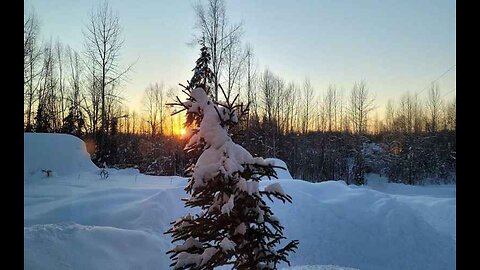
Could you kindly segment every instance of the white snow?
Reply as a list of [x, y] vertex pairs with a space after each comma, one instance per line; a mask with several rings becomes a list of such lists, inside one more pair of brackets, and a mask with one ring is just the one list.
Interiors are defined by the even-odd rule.
[[221, 209], [221, 213], [223, 214], [227, 213], [228, 215], [230, 212], [234, 207], [234, 195], [232, 194], [228, 200], [227, 203], [224, 204]]
[[258, 190], [259, 182], [257, 181], [250, 180], [246, 182], [247, 191], [249, 195], [257, 193], [259, 193]]
[[178, 252], [179, 251], [184, 251], [189, 249], [193, 247], [196, 247], [201, 248], [202, 246], [202, 245], [198, 240], [191, 237], [184, 242], [184, 243], [180, 245], [178, 245], [173, 249]]
[[271, 184], [265, 187], [264, 191], [271, 193], [277, 193], [281, 195], [285, 195], [286, 194], [283, 189], [280, 183], [276, 182], [276, 183]]
[[202, 260], [201, 261], [200, 265], [203, 265], [207, 263], [216, 252], [217, 254], [218, 249], [214, 247], [209, 247], [208, 249], [207, 247], [201, 255]]
[[180, 252], [178, 256], [178, 260], [176, 264], [174, 269], [180, 268], [185, 266], [188, 265], [193, 264], [197, 266], [201, 263], [202, 257], [199, 255], [195, 254], [191, 254], [187, 252]]
[[245, 179], [241, 177], [239, 177], [239, 179], [237, 183], [237, 188], [242, 191], [248, 191], [247, 183]]
[[189, 112], [195, 112], [203, 116], [198, 128], [198, 132], [190, 138], [185, 148], [189, 150], [200, 145], [204, 142], [204, 150], [199, 157], [195, 165], [192, 178], [194, 190], [201, 187], [205, 186], [210, 179], [221, 173], [228, 177], [232, 177], [235, 173], [244, 171], [244, 165], [251, 164], [267, 165], [274, 163], [271, 161], [267, 161], [260, 157], [254, 157], [245, 149], [241, 146], [233, 142], [228, 133], [228, 126], [222, 126], [221, 121], [229, 120], [235, 122], [236, 120], [236, 111], [232, 111], [233, 115], [225, 108], [216, 104], [210, 99], [202, 88], [195, 88], [190, 95], [195, 100], [182, 103], [187, 107]]
[[[89, 163], [85, 149], [78, 139], [72, 136], [56, 134], [30, 134], [25, 136], [26, 155], [25, 162], [28, 181], [24, 181], [24, 260], [26, 269], [169, 269], [170, 259], [165, 252], [175, 247], [179, 243], [171, 244], [170, 236], [163, 233], [170, 228], [170, 222], [193, 210], [184, 208], [181, 198], [188, 197], [183, 189], [187, 180], [179, 177], [158, 177], [139, 174], [137, 170], [109, 170], [109, 180], [101, 179], [93, 163]], [[284, 226], [285, 235], [289, 240], [298, 239], [300, 243], [297, 252], [290, 255], [291, 267], [286, 269], [334, 270], [369, 269], [375, 270], [386, 269], [456, 269], [456, 185], [432, 186], [410, 186], [387, 183], [375, 175], [369, 175], [368, 186], [350, 186], [341, 181], [311, 183], [299, 180], [267, 180], [260, 183], [261, 190], [273, 183], [281, 183], [284, 191], [293, 197], [293, 204], [284, 204], [278, 201], [271, 204], [272, 210]], [[213, 248], [198, 257], [186, 256], [185, 258], [199, 264], [204, 263], [218, 250]], [[37, 171], [44, 167], [58, 172], [48, 179]], [[63, 158], [42, 153], [66, 152]], [[236, 228], [237, 233], [244, 233], [245, 228], [241, 225]]]
[[245, 224], [245, 223], [242, 222], [242, 223], [237, 226], [234, 232], [234, 234], [243, 234], [241, 235], [245, 234], [247, 228]]
[[[265, 161], [270, 162], [275, 166], [279, 166], [284, 168], [286, 169], [275, 168], [275, 172], [277, 173], [278, 179], [293, 179], [293, 178], [290, 173], [287, 165], [284, 161], [277, 158], [265, 158]], [[268, 177], [265, 177], [261, 179], [264, 179]]]
[[166, 248], [162, 242], [150, 234], [140, 230], [131, 230], [105, 226], [87, 226], [69, 222], [70, 223], [41, 224], [30, 226], [24, 228], [24, 243], [25, 247], [24, 260], [24, 269], [43, 269], [47, 270], [56, 269], [129, 269], [133, 266], [140, 266], [134, 269], [157, 269], [159, 264], [167, 266], [168, 260], [162, 256], [158, 257]]
[[234, 249], [236, 245], [235, 243], [226, 237], [219, 243], [219, 244], [222, 250], [225, 251], [234, 250]]
[[36, 176], [47, 176], [41, 170], [50, 170], [52, 175], [66, 175], [77, 172], [93, 172], [99, 170], [91, 160], [83, 141], [73, 135], [63, 134], [55, 134], [55, 135], [43, 133], [24, 133], [24, 180], [27, 181]]

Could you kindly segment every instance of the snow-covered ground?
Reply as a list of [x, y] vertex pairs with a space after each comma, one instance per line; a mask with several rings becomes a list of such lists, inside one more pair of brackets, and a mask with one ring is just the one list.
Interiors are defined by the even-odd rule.
[[[187, 180], [179, 177], [161, 177], [142, 175], [135, 169], [109, 170], [109, 179], [101, 179], [98, 169], [89, 160], [84, 146], [80, 140], [72, 136], [55, 134], [25, 134], [24, 217], [24, 253], [25, 269], [169, 269], [170, 260], [165, 252], [172, 247], [169, 236], [163, 234], [170, 226], [170, 222], [187, 213], [180, 198], [187, 196], [183, 190]], [[293, 204], [272, 203], [272, 209], [285, 227], [285, 235], [290, 239], [300, 239], [299, 249], [289, 257], [293, 266], [284, 269], [339, 270], [363, 269], [455, 269], [456, 257], [456, 185], [414, 187], [397, 184], [387, 184], [385, 179], [376, 175], [369, 175], [368, 185], [360, 187], [347, 185], [340, 181], [313, 183], [292, 179], [264, 180], [261, 187], [276, 181], [280, 182], [284, 190], [293, 197]], [[53, 176], [47, 177], [42, 170], [53, 170]]]

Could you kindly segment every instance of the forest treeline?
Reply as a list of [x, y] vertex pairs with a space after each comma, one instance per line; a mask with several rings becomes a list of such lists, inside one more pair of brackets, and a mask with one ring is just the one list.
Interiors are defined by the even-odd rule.
[[[285, 161], [294, 177], [310, 181], [343, 180], [349, 183], [363, 184], [367, 173], [372, 172], [388, 176], [391, 181], [420, 185], [426, 181], [443, 182], [455, 182], [456, 162], [456, 98], [448, 98], [451, 91], [441, 94], [438, 79], [419, 93], [404, 92], [395, 100], [389, 100], [381, 116], [366, 80], [360, 80], [347, 89], [334, 84], [325, 89], [316, 89], [308, 78], [300, 83], [288, 80], [268, 69], [260, 70], [252, 46], [243, 41], [243, 24], [228, 23], [224, 1], [209, 0], [194, 6], [196, 22], [193, 44], [202, 39], [210, 50], [215, 83], [215, 99], [221, 100], [220, 90], [236, 98], [237, 103], [249, 104], [249, 113], [236, 130], [232, 131], [234, 140], [255, 155], [280, 158]], [[123, 87], [128, 84], [128, 76], [135, 63], [124, 65], [120, 60], [123, 42], [119, 16], [106, 1], [92, 11], [88, 24], [83, 28], [84, 46], [83, 51], [76, 51], [59, 40], [55, 42], [42, 40], [40, 20], [34, 12], [27, 13], [24, 18], [24, 132], [51, 132], [72, 134], [85, 140], [94, 161], [100, 166], [135, 167], [146, 173], [160, 175], [183, 175], [187, 158], [182, 150], [185, 143], [182, 136], [183, 113], [174, 114], [174, 108], [165, 104], [182, 95], [182, 85], [168, 86], [161, 82], [153, 82], [145, 87], [141, 108], [128, 108], [122, 94]]]

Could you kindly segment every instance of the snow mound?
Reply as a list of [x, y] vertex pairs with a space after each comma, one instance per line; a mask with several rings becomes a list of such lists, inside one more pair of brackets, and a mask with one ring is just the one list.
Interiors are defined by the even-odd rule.
[[50, 171], [51, 176], [56, 176], [67, 175], [79, 172], [93, 172], [99, 170], [91, 160], [86, 148], [85, 143], [80, 139], [72, 135], [67, 134], [37, 133], [24, 133], [24, 179], [27, 180], [34, 178], [41, 177], [47, 175], [41, 170]]
[[269, 162], [273, 162], [274, 167], [275, 166], [279, 166], [284, 168], [287, 170], [276, 168], [275, 167], [276, 174], [277, 172], [278, 179], [293, 179], [288, 169], [288, 167], [286, 163], [282, 160], [275, 158], [266, 158], [265, 161]]
[[280, 219], [285, 228], [285, 236], [289, 239], [300, 239], [299, 250], [289, 257], [293, 265], [338, 265], [363, 269], [455, 269], [456, 257], [455, 222], [456, 198], [440, 198], [425, 196], [413, 201], [411, 196], [387, 194], [364, 187], [348, 186], [342, 181], [329, 181], [318, 183], [310, 183], [298, 180], [280, 181], [285, 191], [293, 197], [293, 204], [273, 203], [272, 210]]

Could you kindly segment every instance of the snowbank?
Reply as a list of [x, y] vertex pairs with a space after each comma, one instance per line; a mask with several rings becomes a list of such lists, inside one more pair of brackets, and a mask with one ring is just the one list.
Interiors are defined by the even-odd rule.
[[24, 179], [27, 180], [33, 177], [40, 177], [46, 174], [41, 170], [50, 170], [53, 176], [67, 175], [79, 172], [91, 172], [99, 170], [92, 161], [86, 149], [85, 144], [82, 140], [72, 135], [64, 134], [30, 133], [24, 133]]

